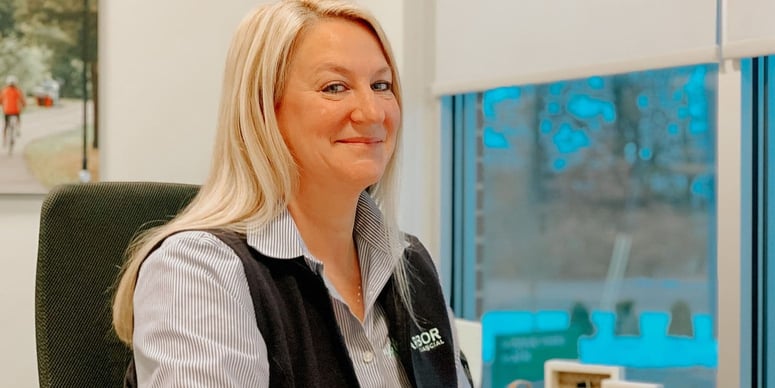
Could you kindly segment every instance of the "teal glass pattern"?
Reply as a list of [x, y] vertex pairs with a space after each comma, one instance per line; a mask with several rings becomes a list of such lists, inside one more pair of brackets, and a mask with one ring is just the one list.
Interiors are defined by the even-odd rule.
[[[476, 286], [466, 291], [478, 294], [476, 315], [482, 319], [486, 385], [524, 376], [540, 387], [538, 361], [553, 355], [541, 345], [547, 341], [571, 341], [573, 349], [561, 345], [563, 357], [575, 356], [585, 362], [622, 365], [630, 378], [683, 387], [713, 387], [717, 362], [716, 324], [715, 149], [717, 79], [718, 65], [699, 65], [559, 82], [492, 89], [475, 95], [476, 127], [476, 155], [465, 155], [466, 163], [476, 163], [475, 176], [480, 195], [467, 206], [476, 206], [477, 221], [476, 236], [465, 236], [475, 246], [476, 257], [466, 261], [465, 271], [476, 271]], [[513, 371], [505, 375], [494, 373], [501, 367]]]

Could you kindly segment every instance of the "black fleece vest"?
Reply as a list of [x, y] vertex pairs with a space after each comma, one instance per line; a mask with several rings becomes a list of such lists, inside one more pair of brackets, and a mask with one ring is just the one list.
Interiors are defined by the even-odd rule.
[[[321, 277], [313, 272], [302, 257], [288, 260], [266, 257], [248, 245], [244, 236], [230, 231], [210, 231], [234, 250], [243, 263], [254, 308], [257, 325], [266, 344], [269, 360], [270, 388], [302, 387], [359, 387], [354, 368], [337, 323], [328, 291]], [[390, 336], [407, 376], [414, 387], [458, 387], [451, 326], [435, 267], [428, 253], [416, 238], [409, 236], [410, 245], [405, 251], [413, 292], [412, 304], [418, 325], [413, 322], [397, 294], [391, 277], [378, 299], [385, 312]], [[133, 364], [129, 366], [127, 386], [136, 386]]]

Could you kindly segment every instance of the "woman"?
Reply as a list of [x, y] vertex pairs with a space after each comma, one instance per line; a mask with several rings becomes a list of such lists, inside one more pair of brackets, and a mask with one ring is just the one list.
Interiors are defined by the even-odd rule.
[[139, 386], [236, 386], [240, 387], [335, 386], [468, 386], [433, 263], [419, 241], [398, 231], [394, 216], [395, 180], [401, 116], [401, 96], [395, 62], [385, 35], [373, 17], [355, 5], [337, 0], [291, 0], [260, 7], [241, 22], [228, 53], [212, 171], [194, 201], [174, 221], [143, 236], [134, 246], [116, 292], [113, 323], [120, 338], [132, 346]]

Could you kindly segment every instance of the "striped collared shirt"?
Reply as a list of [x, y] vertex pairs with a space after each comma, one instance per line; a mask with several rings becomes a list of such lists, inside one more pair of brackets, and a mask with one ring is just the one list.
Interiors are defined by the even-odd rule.
[[[133, 344], [139, 387], [267, 387], [270, 379], [266, 345], [256, 323], [251, 297], [240, 259], [227, 245], [210, 233], [190, 230], [173, 235], [148, 257], [141, 268], [134, 297], [135, 309]], [[330, 295], [336, 319], [341, 331], [361, 387], [406, 387], [410, 385], [399, 359], [391, 347], [384, 311], [376, 301], [399, 258], [390, 256], [383, 232], [381, 214], [372, 199], [365, 192], [359, 200], [355, 221], [354, 236], [361, 264], [364, 296], [364, 318], [362, 323], [352, 314], [343, 299], [329, 281], [323, 276]], [[248, 228], [247, 243], [263, 255], [282, 260], [303, 256], [310, 269], [322, 275], [325, 266], [308, 251], [289, 212], [285, 211], [262, 228]], [[468, 387], [460, 362], [456, 359], [460, 387]]]

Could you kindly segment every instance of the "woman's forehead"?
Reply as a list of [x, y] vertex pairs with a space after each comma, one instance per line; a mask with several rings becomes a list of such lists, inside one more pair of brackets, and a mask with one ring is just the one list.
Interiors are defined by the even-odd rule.
[[380, 40], [370, 27], [362, 22], [341, 18], [326, 18], [316, 22], [304, 30], [296, 43], [291, 62], [299, 61], [316, 68], [327, 68], [346, 67], [345, 63], [359, 63], [368, 62], [373, 65], [390, 68]]

